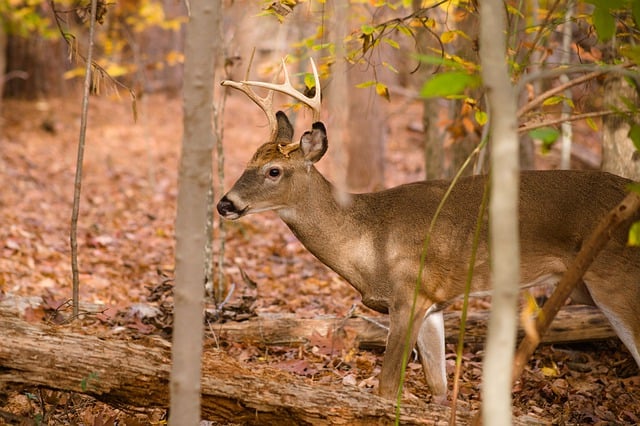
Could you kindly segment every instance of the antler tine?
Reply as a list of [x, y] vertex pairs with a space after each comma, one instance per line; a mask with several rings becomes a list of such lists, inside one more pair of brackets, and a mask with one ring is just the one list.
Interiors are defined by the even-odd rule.
[[282, 93], [288, 95], [310, 107], [313, 111], [314, 121], [318, 121], [320, 117], [321, 105], [321, 90], [318, 72], [315, 64], [313, 58], [310, 59], [315, 82], [315, 94], [313, 98], [308, 97], [294, 88], [290, 81], [290, 78], [283, 58], [282, 62], [282, 66], [284, 70], [284, 76], [285, 80], [283, 84], [278, 84], [254, 81], [242, 81], [241, 84], [264, 88]]
[[262, 97], [258, 96], [251, 88], [248, 83], [244, 81], [238, 82], [230, 80], [223, 80], [220, 85], [232, 87], [239, 90], [244, 93], [257, 105], [263, 110], [267, 118], [271, 134], [271, 139], [275, 139], [277, 135], [277, 122], [276, 115], [273, 109], [273, 98], [274, 92], [270, 91], [266, 96]]

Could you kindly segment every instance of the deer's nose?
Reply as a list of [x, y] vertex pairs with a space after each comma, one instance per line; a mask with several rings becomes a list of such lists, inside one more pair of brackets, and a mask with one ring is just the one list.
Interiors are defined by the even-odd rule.
[[238, 212], [233, 202], [229, 200], [225, 195], [217, 204], [217, 210], [220, 215], [224, 217], [236, 216]]

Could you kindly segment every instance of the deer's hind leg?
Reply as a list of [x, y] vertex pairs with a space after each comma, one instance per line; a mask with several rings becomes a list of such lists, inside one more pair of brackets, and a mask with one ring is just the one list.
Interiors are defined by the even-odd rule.
[[443, 311], [439, 310], [434, 312], [427, 312], [419, 332], [417, 340], [417, 347], [426, 381], [435, 399], [445, 399], [447, 391], [446, 360], [445, 359], [445, 337]]
[[[608, 319], [618, 336], [628, 349], [640, 368], [640, 276], [631, 275], [623, 276], [613, 273], [605, 279], [591, 272], [586, 272], [584, 281], [594, 303]], [[629, 276], [637, 278], [636, 280], [629, 280]]]

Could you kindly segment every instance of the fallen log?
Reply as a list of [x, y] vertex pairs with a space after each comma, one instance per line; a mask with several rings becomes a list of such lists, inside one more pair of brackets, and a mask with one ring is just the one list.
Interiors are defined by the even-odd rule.
[[[314, 334], [335, 336], [337, 331], [346, 331], [347, 335], [355, 336], [356, 345], [363, 349], [383, 349], [386, 341], [388, 322], [387, 317], [366, 318], [362, 317], [340, 318], [331, 316], [308, 319], [300, 319], [293, 316], [272, 315], [266, 316], [262, 315], [243, 322], [232, 322], [210, 325], [210, 330], [219, 337], [231, 341], [259, 345], [291, 346], [309, 343]], [[616, 336], [605, 316], [595, 307], [580, 305], [568, 305], [561, 310], [548, 331], [542, 338], [542, 343], [568, 343], [606, 339]], [[484, 343], [488, 312], [469, 312], [464, 340], [469, 343]], [[457, 342], [460, 324], [460, 312], [446, 312], [445, 317], [446, 338], [448, 342]], [[525, 333], [520, 328], [519, 338]]]
[[[0, 346], [0, 392], [17, 387], [42, 387], [56, 390], [82, 393], [115, 407], [167, 408], [170, 365], [170, 345], [167, 341], [154, 337], [134, 341], [107, 339], [81, 333], [72, 327], [25, 322], [16, 311], [16, 300], [0, 304], [0, 327], [2, 338]], [[223, 352], [207, 350], [203, 356], [202, 401], [202, 417], [209, 420], [247, 424], [390, 424], [395, 418], [395, 405], [357, 388], [340, 384], [333, 386], [318, 383], [268, 367], [246, 367]], [[307, 342], [314, 333], [324, 335], [342, 327], [352, 327], [352, 332], [360, 333], [357, 340], [360, 347], [383, 347], [386, 333], [382, 327], [362, 318], [341, 319], [333, 318], [304, 319], [259, 317], [242, 323], [215, 324], [209, 329], [230, 340], [282, 345]], [[562, 310], [554, 330], [558, 341], [574, 341], [605, 338], [613, 336], [604, 319], [595, 311], [586, 307], [570, 306]], [[448, 407], [411, 401], [400, 408], [401, 424], [447, 424], [450, 414]], [[484, 334], [484, 313], [473, 313], [467, 336], [471, 341], [480, 341]], [[447, 315], [448, 339], [456, 339], [459, 320], [455, 312]], [[458, 424], [467, 424], [470, 417], [468, 412], [458, 410]], [[515, 420], [517, 424], [538, 424], [538, 419], [528, 417]], [[385, 324], [386, 318], [382, 317], [375, 320]], [[579, 334], [579, 328], [588, 333]]]
[[[0, 348], [0, 391], [9, 386], [36, 386], [85, 394], [116, 407], [167, 408], [169, 395], [170, 349], [168, 343], [158, 338], [135, 342], [102, 338], [77, 332], [68, 327], [26, 322], [11, 312], [0, 308], [0, 329], [3, 333]], [[395, 416], [394, 404], [355, 387], [310, 384], [307, 380], [269, 368], [249, 369], [220, 351], [207, 351], [203, 357], [202, 400], [202, 415], [204, 419], [245, 424], [311, 424], [318, 425], [341, 424], [391, 424]], [[400, 424], [446, 424], [450, 414], [448, 408], [439, 405], [410, 402], [400, 407]], [[459, 416], [464, 424], [470, 416], [462, 411]]]

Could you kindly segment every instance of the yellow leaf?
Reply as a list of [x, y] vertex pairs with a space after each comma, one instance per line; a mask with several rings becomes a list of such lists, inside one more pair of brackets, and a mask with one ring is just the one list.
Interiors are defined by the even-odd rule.
[[387, 86], [381, 83], [377, 83], [376, 86], [376, 93], [380, 96], [384, 97], [387, 101], [390, 101], [390, 97], [389, 92]]
[[108, 74], [112, 77], [117, 77], [128, 74], [131, 70], [123, 66], [116, 64], [109, 64], [105, 69]]
[[589, 117], [585, 119], [586, 123], [592, 130], [597, 131], [598, 131], [598, 127], [594, 120], [590, 117]]
[[540, 310], [540, 309], [533, 295], [529, 292], [525, 292], [524, 295], [525, 299], [525, 303], [522, 310], [521, 309], [520, 318], [521, 324], [527, 337], [537, 345], [539, 343], [540, 337], [536, 325], [536, 316]]
[[443, 44], [447, 44], [453, 42], [457, 37], [457, 32], [455, 31], [445, 31], [441, 36], [441, 41]]
[[479, 110], [476, 110], [475, 113], [475, 118], [476, 122], [480, 125], [484, 125], [487, 123], [488, 119], [487, 113], [483, 111]]
[[184, 55], [183, 53], [178, 51], [172, 50], [166, 54], [165, 59], [168, 64], [172, 66], [178, 64], [180, 64], [184, 62]]
[[66, 79], [70, 79], [78, 77], [81, 77], [85, 75], [85, 69], [82, 67], [77, 67], [63, 73], [63, 78]]
[[542, 374], [546, 377], [555, 377], [559, 375], [559, 371], [557, 365], [553, 362], [552, 361], [552, 366], [548, 367], [542, 367], [541, 370]]
[[382, 41], [386, 43], [392, 47], [396, 49], [400, 49], [400, 45], [394, 40], [387, 38], [383, 38]]

